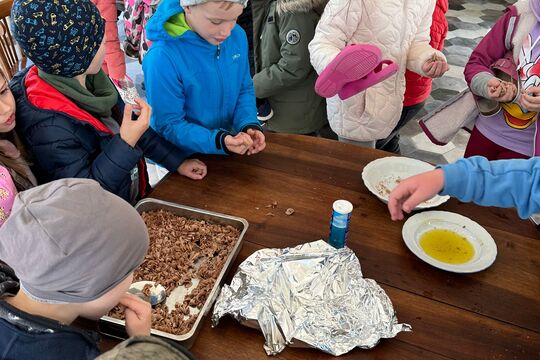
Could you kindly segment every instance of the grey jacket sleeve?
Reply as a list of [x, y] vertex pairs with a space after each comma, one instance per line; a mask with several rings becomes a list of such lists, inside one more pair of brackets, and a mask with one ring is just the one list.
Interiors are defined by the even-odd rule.
[[492, 74], [488, 72], [479, 72], [473, 77], [471, 81], [470, 88], [471, 92], [476, 95], [484, 98], [489, 99], [488, 91], [487, 86], [489, 80], [496, 77]]

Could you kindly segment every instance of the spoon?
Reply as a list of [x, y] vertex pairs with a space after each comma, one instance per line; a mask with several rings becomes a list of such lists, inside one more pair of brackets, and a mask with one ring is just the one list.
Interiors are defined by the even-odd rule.
[[[165, 288], [161, 285], [155, 282], [151, 281], [139, 281], [131, 284], [130, 289], [129, 287], [128, 292], [137, 296], [143, 300], [149, 302], [153, 306], [162, 303], [166, 298], [166, 293]], [[149, 285], [150, 295], [145, 295], [143, 292], [145, 285]]]

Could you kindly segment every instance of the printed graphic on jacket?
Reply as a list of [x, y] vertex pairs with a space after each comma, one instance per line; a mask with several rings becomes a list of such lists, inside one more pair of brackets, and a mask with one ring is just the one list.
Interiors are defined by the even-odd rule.
[[[519, 55], [518, 73], [521, 84], [521, 88], [526, 90], [528, 88], [540, 86], [540, 46], [539, 42], [540, 38], [540, 34], [536, 25], [531, 32], [524, 39], [522, 48]], [[523, 111], [519, 105], [514, 103], [506, 103], [502, 105], [506, 124], [515, 129], [526, 129], [537, 120], [537, 112], [531, 112]]]

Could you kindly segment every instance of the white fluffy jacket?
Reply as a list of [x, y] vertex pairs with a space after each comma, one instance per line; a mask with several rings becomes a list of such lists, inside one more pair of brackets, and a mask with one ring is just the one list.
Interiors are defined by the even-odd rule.
[[330, 0], [325, 9], [316, 30], [314, 38], [309, 45], [311, 62], [318, 73], [321, 73], [324, 69], [346, 45], [367, 43], [377, 45], [381, 50], [384, 59], [389, 59], [398, 64], [399, 70], [397, 74], [378, 84], [344, 101], [337, 96], [327, 99], [328, 120], [333, 130], [340, 136], [351, 140], [368, 141], [386, 138], [395, 127], [400, 117], [405, 89], [405, 70], [408, 69], [421, 75], [425, 75], [421, 67], [435, 52], [444, 58], [443, 54], [429, 46], [430, 28], [436, 0]]

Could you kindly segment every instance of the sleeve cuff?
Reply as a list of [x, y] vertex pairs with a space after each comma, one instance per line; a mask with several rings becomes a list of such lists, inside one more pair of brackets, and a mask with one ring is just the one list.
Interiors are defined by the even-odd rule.
[[227, 153], [229, 155], [233, 153], [229, 151], [226, 146], [224, 140], [227, 135], [232, 135], [228, 132], [223, 130], [220, 130], [216, 135], [215, 140], [215, 144], [217, 149], [223, 151], [226, 155]]
[[470, 85], [471, 92], [476, 95], [484, 98], [489, 99], [489, 96], [487, 88], [487, 84], [490, 79], [496, 78], [492, 73], [488, 72], [480, 72], [475, 75], [472, 79]]
[[459, 163], [455, 163], [451, 164], [447, 164], [438, 166], [435, 168], [443, 170], [444, 176], [444, 185], [442, 190], [438, 194], [443, 196], [445, 195], [456, 196], [456, 187], [464, 184], [463, 180], [463, 174], [462, 169]]
[[249, 129], [257, 130], [262, 132], [263, 130], [261, 126], [261, 125], [253, 123], [243, 126], [240, 130], [240, 132], [245, 132]]

